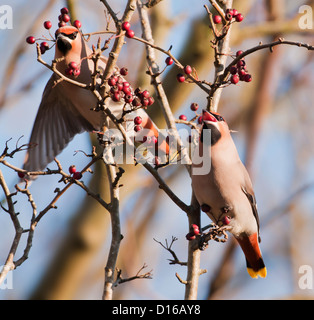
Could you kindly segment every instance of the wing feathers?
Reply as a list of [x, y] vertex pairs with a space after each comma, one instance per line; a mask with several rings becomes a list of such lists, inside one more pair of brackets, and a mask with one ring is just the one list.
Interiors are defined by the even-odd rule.
[[30, 139], [30, 143], [34, 143], [38, 145], [30, 149], [26, 158], [24, 166], [24, 170], [31, 171], [43, 170], [66, 146], [73, 138], [78, 133], [85, 131], [89, 131], [93, 130], [93, 126], [79, 113], [71, 101], [63, 91], [62, 82], [55, 86], [54, 85], [57, 76], [52, 75], [45, 88], [40, 106], [37, 114]]

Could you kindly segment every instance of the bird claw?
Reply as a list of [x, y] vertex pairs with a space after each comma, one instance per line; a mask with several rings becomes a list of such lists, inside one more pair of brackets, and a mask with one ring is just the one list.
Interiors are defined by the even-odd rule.
[[217, 242], [226, 242], [228, 239], [228, 234], [225, 232], [229, 229], [228, 226], [223, 226], [219, 227], [218, 225], [213, 225], [208, 232], [204, 233], [201, 234], [199, 238], [198, 248], [202, 251], [203, 251], [208, 247], [208, 243], [210, 240], [214, 240]]

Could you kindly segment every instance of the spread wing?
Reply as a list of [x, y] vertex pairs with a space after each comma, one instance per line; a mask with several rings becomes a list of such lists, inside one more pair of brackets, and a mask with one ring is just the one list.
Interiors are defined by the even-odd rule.
[[85, 131], [89, 131], [93, 130], [93, 126], [79, 113], [71, 101], [71, 97], [67, 96], [62, 89], [62, 83], [55, 85], [55, 83], [57, 76], [53, 73], [45, 88], [33, 128], [30, 140], [30, 143], [36, 146], [29, 149], [24, 165], [24, 169], [28, 171], [35, 171], [42, 170], [63, 150], [76, 134]]

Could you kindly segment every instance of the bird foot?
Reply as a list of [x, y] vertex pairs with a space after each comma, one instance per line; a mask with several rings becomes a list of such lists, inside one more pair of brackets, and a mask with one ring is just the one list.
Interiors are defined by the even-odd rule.
[[229, 229], [228, 226], [223, 226], [219, 227], [218, 225], [213, 224], [208, 232], [204, 233], [201, 234], [199, 238], [199, 249], [203, 251], [208, 247], [208, 242], [211, 240], [213, 240], [217, 242], [226, 242], [228, 239], [228, 234], [225, 232]]

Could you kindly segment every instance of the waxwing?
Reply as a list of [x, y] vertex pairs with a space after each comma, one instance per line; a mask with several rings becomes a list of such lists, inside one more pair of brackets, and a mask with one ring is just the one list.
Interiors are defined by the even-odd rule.
[[248, 273], [253, 278], [266, 277], [267, 272], [263, 260], [259, 245], [260, 240], [259, 229], [259, 220], [256, 202], [254, 193], [249, 175], [246, 169], [240, 159], [228, 126], [223, 117], [216, 113], [212, 112], [203, 111], [203, 124], [201, 130], [198, 153], [204, 159], [210, 159], [207, 165], [211, 168], [202, 168], [202, 163], [206, 162], [205, 160], [201, 163], [195, 164], [192, 159], [192, 187], [201, 208], [210, 218], [213, 222], [220, 226], [225, 225], [227, 230], [233, 234], [245, 255]]
[[[42, 170], [63, 150], [76, 134], [86, 131], [101, 130], [102, 120], [99, 112], [90, 110], [96, 106], [97, 100], [92, 92], [74, 85], [66, 81], [58, 81], [59, 77], [54, 73], [46, 85], [32, 131], [30, 141], [31, 144], [36, 146], [29, 149], [28, 153], [25, 160], [24, 167], [28, 172], [33, 171]], [[73, 26], [60, 27], [56, 32], [55, 59], [65, 57], [62, 61], [57, 63], [57, 69], [63, 74], [85, 84], [91, 84], [91, 76], [94, 71], [94, 64], [92, 60], [86, 58], [93, 53], [83, 38], [79, 30]], [[141, 127], [149, 130], [151, 136], [158, 137], [159, 133], [157, 128], [145, 111], [141, 108], [127, 114], [125, 118], [129, 120], [124, 123], [125, 128], [128, 133], [134, 134], [134, 123], [130, 120], [139, 115], [142, 119]], [[123, 108], [130, 108], [130, 104], [125, 105], [125, 102], [116, 102], [110, 99], [109, 106], [110, 110], [118, 119], [122, 116]], [[80, 66], [80, 71], [78, 75], [74, 76], [70, 76], [65, 73], [70, 62]], [[102, 55], [99, 61], [99, 70], [105, 70], [107, 59]], [[115, 128], [113, 122], [109, 121], [108, 127]], [[168, 152], [168, 147], [162, 143], [164, 151]], [[115, 71], [119, 70], [117, 66]]]

